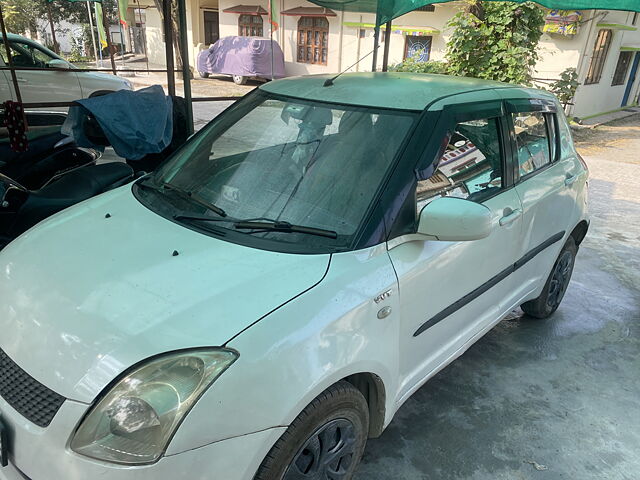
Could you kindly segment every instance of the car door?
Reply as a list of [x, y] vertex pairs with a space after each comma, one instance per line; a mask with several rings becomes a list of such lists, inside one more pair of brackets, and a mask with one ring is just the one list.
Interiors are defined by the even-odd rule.
[[[27, 103], [42, 102], [70, 102], [82, 98], [79, 81], [77, 77], [77, 73], [72, 70], [66, 71], [58, 71], [47, 68], [47, 63], [56, 58], [44, 50], [30, 43], [16, 40], [10, 40], [12, 60], [15, 67], [26, 67], [32, 70], [17, 70], [16, 73], [23, 102]], [[2, 47], [3, 57], [7, 57]], [[13, 93], [13, 85], [9, 86]]]
[[434, 142], [446, 147], [431, 175], [417, 180], [415, 214], [431, 201], [441, 196], [453, 196], [484, 204], [492, 213], [492, 233], [485, 239], [463, 242], [451, 242], [427, 240], [414, 236], [394, 238], [388, 242], [389, 254], [398, 277], [402, 320], [400, 344], [400, 402], [407, 398], [422, 382], [471, 344], [473, 340], [493, 325], [512, 304], [514, 286], [509, 273], [515, 261], [521, 239], [521, 205], [515, 190], [511, 188], [507, 161], [510, 157], [507, 125], [502, 114], [501, 101], [468, 107], [464, 104], [458, 113], [443, 113], [440, 122], [444, 139], [441, 134]]
[[515, 166], [514, 177], [515, 189], [521, 201], [523, 210], [523, 239], [520, 252], [521, 266], [514, 274], [519, 296], [524, 297], [542, 288], [560, 250], [573, 227], [572, 222], [576, 204], [576, 182], [584, 171], [579, 160], [560, 144], [560, 129], [555, 101], [533, 100], [507, 100]]

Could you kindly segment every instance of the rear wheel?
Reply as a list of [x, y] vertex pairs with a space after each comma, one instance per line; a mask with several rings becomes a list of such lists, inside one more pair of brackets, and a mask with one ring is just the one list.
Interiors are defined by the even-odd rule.
[[200, 77], [203, 78], [207, 78], [209, 77], [209, 73], [207, 72], [199, 72], [201, 71], [198, 72]]
[[235, 84], [240, 85], [245, 85], [247, 82], [247, 77], [245, 76], [237, 75], [233, 75], [233, 77], [232, 77]]
[[321, 394], [308, 405], [293, 422], [268, 453], [253, 480], [314, 480], [318, 479], [351, 480], [362, 456], [367, 438], [369, 423], [368, 406], [362, 394], [348, 382], [340, 381]]
[[542, 292], [538, 298], [527, 302], [520, 306], [527, 315], [537, 318], [546, 318], [553, 314], [559, 306], [563, 298], [570, 281], [575, 261], [575, 257], [577, 253], [577, 247], [574, 239], [570, 236], [559, 255], [549, 276]]

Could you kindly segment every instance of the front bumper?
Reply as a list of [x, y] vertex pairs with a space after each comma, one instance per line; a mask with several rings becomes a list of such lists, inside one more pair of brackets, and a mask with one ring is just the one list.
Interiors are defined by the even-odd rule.
[[110, 464], [89, 459], [71, 451], [68, 445], [71, 433], [88, 408], [85, 404], [67, 400], [60, 409], [51, 424], [45, 429], [37, 427], [25, 419], [0, 398], [0, 418], [9, 431], [9, 466], [0, 469], [0, 480], [82, 480], [98, 478], [113, 480], [173, 480], [181, 478], [208, 480], [215, 477], [227, 480], [251, 480], [259, 466], [271, 447], [282, 434], [286, 428], [273, 428], [213, 443], [177, 454], [163, 457], [155, 464], [137, 467]]

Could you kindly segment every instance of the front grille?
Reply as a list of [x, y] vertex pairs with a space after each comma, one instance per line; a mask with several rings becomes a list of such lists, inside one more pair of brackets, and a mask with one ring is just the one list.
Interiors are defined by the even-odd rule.
[[0, 396], [13, 408], [31, 422], [41, 427], [45, 427], [49, 425], [63, 403], [66, 399], [49, 389], [33, 378], [8, 357], [4, 351], [0, 348]]

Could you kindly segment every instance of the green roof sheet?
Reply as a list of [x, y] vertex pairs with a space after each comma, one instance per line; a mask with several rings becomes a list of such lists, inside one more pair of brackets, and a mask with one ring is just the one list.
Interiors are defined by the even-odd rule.
[[[422, 0], [308, 0], [318, 5], [335, 10], [358, 12], [376, 13], [378, 17], [378, 24], [382, 24], [425, 5], [448, 3], [455, 0], [428, 1]], [[539, 0], [535, 2], [550, 9], [577, 10], [587, 10], [594, 9], [632, 11], [640, 12], [640, 0]], [[525, 3], [526, 0], [513, 0], [517, 3]], [[499, 0], [486, 0], [490, 2]]]

